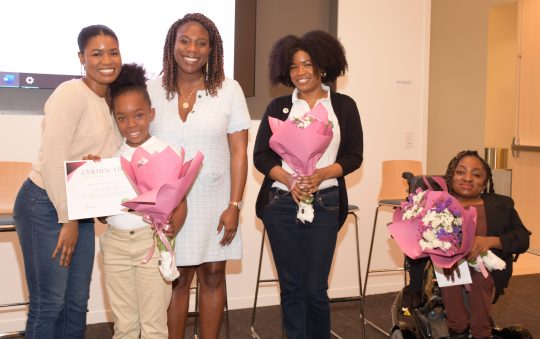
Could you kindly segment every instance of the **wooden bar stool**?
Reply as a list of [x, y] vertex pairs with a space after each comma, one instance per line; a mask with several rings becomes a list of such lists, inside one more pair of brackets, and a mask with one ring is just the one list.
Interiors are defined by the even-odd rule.
[[[16, 197], [17, 194], [23, 182], [26, 180], [31, 169], [31, 163], [27, 162], [13, 162], [1, 161], [0, 166], [0, 232], [16, 232], [13, 219], [13, 209]], [[0, 304], [0, 308], [7, 308], [28, 305], [28, 302], [16, 302], [14, 303], [8, 303]], [[24, 335], [25, 331], [14, 331], [16, 332], [0, 333], [0, 337], [15, 335]]]

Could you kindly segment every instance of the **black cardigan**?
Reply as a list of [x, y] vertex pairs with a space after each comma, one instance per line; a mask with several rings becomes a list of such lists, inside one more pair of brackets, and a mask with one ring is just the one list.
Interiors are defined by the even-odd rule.
[[514, 202], [511, 197], [495, 194], [484, 194], [482, 197], [486, 212], [487, 236], [495, 236], [499, 237], [502, 249], [491, 249], [493, 253], [502, 259], [506, 262], [506, 268], [503, 270], [492, 270], [491, 274], [494, 280], [496, 292], [494, 303], [499, 295], [503, 294], [504, 288], [506, 288], [512, 275], [513, 265], [513, 254], [523, 253], [528, 249], [529, 245], [530, 232], [526, 229], [514, 207]]
[[[341, 165], [343, 172], [343, 176], [337, 178], [339, 190], [339, 226], [343, 225], [348, 213], [348, 200], [344, 176], [359, 168], [363, 160], [363, 135], [360, 117], [355, 101], [347, 95], [331, 92], [330, 97], [333, 109], [337, 117], [341, 133], [341, 137], [336, 159], [336, 163]], [[254, 147], [254, 165], [265, 176], [259, 192], [256, 204], [256, 215], [262, 219], [264, 208], [269, 203], [269, 192], [274, 180], [269, 177], [270, 170], [276, 166], [281, 166], [282, 160], [269, 146], [269, 140], [272, 134], [267, 117], [274, 117], [285, 121], [292, 106], [292, 95], [277, 97], [268, 105], [259, 127]]]

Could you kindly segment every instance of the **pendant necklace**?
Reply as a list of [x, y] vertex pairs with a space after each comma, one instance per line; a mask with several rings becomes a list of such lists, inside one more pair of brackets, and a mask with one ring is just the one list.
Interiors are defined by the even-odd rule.
[[179, 85], [179, 89], [181, 97], [185, 98], [185, 99], [182, 104], [182, 106], [185, 110], [186, 109], [189, 107], [189, 100], [195, 91], [199, 82], [201, 81], [199, 80], [203, 78], [201, 77], [190, 93], [189, 96], [186, 97], [183, 93]]

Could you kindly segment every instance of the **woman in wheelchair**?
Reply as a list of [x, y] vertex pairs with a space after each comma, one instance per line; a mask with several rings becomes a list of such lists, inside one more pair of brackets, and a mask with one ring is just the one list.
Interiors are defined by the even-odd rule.
[[[515, 209], [513, 200], [509, 197], [495, 194], [492, 180], [491, 167], [474, 151], [462, 151], [451, 160], [446, 171], [445, 178], [450, 193], [457, 198], [465, 208], [477, 208], [477, 220], [476, 235], [467, 259], [474, 259], [489, 250], [506, 262], [506, 268], [502, 270], [492, 270], [485, 279], [483, 274], [471, 269], [472, 284], [467, 292], [463, 285], [442, 287], [441, 291], [450, 335], [449, 338], [469, 338], [469, 331], [473, 338], [492, 338], [491, 303], [496, 301], [508, 285], [512, 272], [513, 255], [524, 252], [528, 249], [530, 233], [523, 224]], [[465, 290], [467, 294], [467, 298], [462, 297]], [[464, 302], [468, 298], [468, 305]]]

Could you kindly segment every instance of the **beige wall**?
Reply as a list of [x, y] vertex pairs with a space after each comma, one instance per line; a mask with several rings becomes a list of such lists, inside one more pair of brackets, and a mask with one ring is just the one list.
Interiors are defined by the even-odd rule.
[[450, 159], [458, 152], [464, 149], [483, 151], [484, 145], [484, 120], [486, 89], [486, 69], [488, 13], [486, 0], [432, 0], [430, 59], [428, 143], [427, 148], [427, 172], [431, 174], [444, 173]]
[[[350, 202], [359, 205], [360, 240], [363, 269], [366, 268], [375, 210], [381, 181], [381, 164], [383, 160], [398, 159], [420, 160], [425, 163], [426, 155], [427, 101], [429, 48], [430, 0], [403, 1], [399, 0], [343, 0], [339, 2], [338, 35], [346, 49], [350, 67], [346, 77], [338, 81], [337, 90], [354, 97], [360, 111], [364, 132], [364, 161], [361, 170], [347, 177]], [[383, 209], [379, 215], [371, 265], [371, 269], [392, 268], [403, 265], [403, 253], [389, 236], [386, 227], [392, 216], [392, 209]], [[370, 274], [367, 290], [367, 294], [399, 289], [403, 284], [403, 273]], [[410, 145], [405, 144], [407, 132], [412, 136]], [[352, 266], [353, 254], [349, 259], [349, 270]], [[343, 258], [336, 258], [335, 263], [340, 263]]]
[[518, 9], [517, 2], [492, 7], [489, 11], [487, 66], [486, 97], [485, 124], [485, 138], [484, 143], [485, 147], [505, 148], [509, 149], [515, 132], [516, 98], [517, 82], [516, 75], [518, 61], [517, 30]]
[[[540, 50], [538, 46], [540, 3], [536, 0], [519, 0], [523, 7], [518, 10], [523, 20], [517, 26], [518, 43], [513, 40], [516, 0], [432, 0], [431, 44], [427, 168], [428, 173], [443, 173], [450, 158], [462, 149], [475, 149], [483, 154], [484, 147], [510, 147], [511, 136], [519, 136], [521, 145], [540, 146], [540, 98], [539, 94], [540, 80]], [[512, 193], [518, 211], [526, 226], [533, 231], [531, 249], [540, 254], [540, 220], [535, 195], [540, 189], [540, 153], [522, 152], [519, 156], [510, 158], [509, 163], [512, 168]], [[517, 53], [521, 55], [519, 68], [514, 61], [513, 52], [521, 39], [521, 47]], [[516, 114], [520, 116], [516, 125]], [[493, 38], [497, 33], [500, 39]], [[502, 30], [505, 35], [500, 37]]]
[[[540, 47], [538, 43], [538, 37], [540, 33], [540, 2], [536, 0], [520, 0], [520, 14], [521, 20], [520, 24], [521, 38], [520, 53], [521, 57], [519, 79], [519, 103], [517, 133], [521, 145], [540, 146], [540, 98], [539, 94], [540, 88]], [[512, 192], [516, 202], [516, 206], [524, 223], [533, 233], [531, 240], [531, 248], [535, 253], [540, 254], [540, 217], [538, 213], [538, 200], [536, 195], [540, 190], [540, 152], [521, 152], [512, 159], [513, 167], [513, 185]]]

